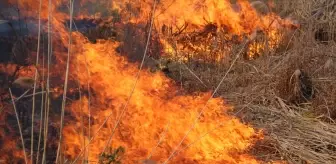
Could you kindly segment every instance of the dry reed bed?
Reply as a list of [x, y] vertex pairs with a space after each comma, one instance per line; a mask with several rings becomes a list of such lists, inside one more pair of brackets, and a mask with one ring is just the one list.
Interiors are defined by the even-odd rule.
[[[265, 139], [259, 142], [256, 147], [250, 151], [265, 161], [282, 159], [290, 163], [336, 163], [336, 126], [335, 122], [336, 116], [336, 45], [335, 41], [336, 9], [336, 1], [325, 0], [309, 1], [299, 0], [297, 1], [277, 1], [275, 10], [285, 17], [289, 16], [298, 20], [302, 27], [289, 35], [283, 44], [276, 52], [264, 55], [252, 61], [244, 60], [241, 55], [227, 76], [217, 95], [222, 97], [231, 104], [235, 105], [235, 110], [232, 114], [237, 115], [242, 121], [264, 130]], [[164, 63], [169, 69], [168, 75], [190, 91], [202, 91], [214, 89], [230, 66], [241, 47], [240, 45], [220, 63], [207, 63], [189, 60], [185, 63], [176, 62]], [[311, 82], [312, 96], [307, 99], [298, 92], [298, 88], [303, 82], [299, 80], [295, 83], [295, 75], [299, 69]], [[328, 37], [320, 36], [319, 30], [323, 30]]]
[[[308, 161], [312, 163], [334, 163], [336, 154], [336, 125], [334, 122], [335, 118], [336, 94], [335, 89], [336, 85], [334, 72], [336, 71], [335, 65], [329, 64], [333, 51], [331, 46], [317, 45], [315, 48], [322, 46], [325, 51], [318, 53], [313, 53], [312, 46], [306, 46], [298, 48], [293, 48], [300, 45], [294, 44], [292, 50], [280, 55], [272, 56], [264, 56], [252, 61], [247, 61], [240, 59], [234, 66], [221, 87], [217, 96], [221, 96], [231, 104], [235, 105], [236, 109], [233, 114], [238, 116], [243, 121], [254, 126], [265, 130], [266, 139], [264, 144], [271, 144], [275, 154], [269, 153], [261, 158], [265, 160], [269, 159], [272, 160], [281, 158], [293, 163], [299, 163], [303, 161]], [[211, 65], [200, 67], [193, 62], [185, 64], [189, 67], [183, 65], [176, 68], [170, 75], [182, 84], [183, 87], [193, 91], [205, 90], [214, 88], [218, 83], [220, 79], [229, 66], [229, 64], [224, 64], [219, 67]], [[304, 101], [299, 103], [291, 103], [290, 98], [296, 94], [289, 80], [298, 68], [306, 72], [313, 82], [314, 96], [310, 101]], [[262, 154], [259, 149], [256, 153], [257, 156]], [[264, 145], [260, 144], [254, 149], [258, 149]], [[196, 75], [204, 84], [203, 84], [194, 76]], [[195, 75], [191, 74], [191, 69]]]
[[[336, 14], [331, 14], [335, 9], [335, 2], [328, 0], [302, 0], [292, 1], [291, 0], [276, 1], [274, 10], [283, 16], [298, 19], [302, 27], [294, 33], [289, 34], [281, 47], [274, 53], [264, 55], [255, 60], [247, 61], [241, 56], [233, 66], [216, 96], [222, 96], [226, 101], [235, 106], [235, 110], [232, 114], [237, 116], [244, 122], [264, 130], [265, 139], [261, 141], [251, 150], [256, 156], [265, 161], [282, 159], [291, 163], [336, 163], [336, 126], [335, 122], [336, 116], [336, 52], [336, 45], [332, 37], [336, 23]], [[179, 82], [181, 86], [192, 91], [203, 91], [214, 89], [228, 69], [242, 45], [238, 45], [221, 63], [204, 63], [191, 60], [185, 63], [173, 62], [166, 64], [170, 72], [169, 76]], [[290, 79], [298, 68], [311, 79], [314, 96], [308, 101], [297, 95], [295, 87]], [[326, 42], [322, 43], [315, 40], [315, 33], [321, 28], [331, 35]]]

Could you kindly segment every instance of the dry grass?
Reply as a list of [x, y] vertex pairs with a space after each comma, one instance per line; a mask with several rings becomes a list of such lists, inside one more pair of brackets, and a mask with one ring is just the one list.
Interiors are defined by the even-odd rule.
[[256, 156], [265, 160], [284, 159], [291, 163], [302, 163], [306, 162], [313, 163], [334, 163], [336, 159], [336, 152], [335, 126], [330, 124], [324, 123], [315, 118], [308, 118], [303, 116], [289, 107], [286, 106], [282, 107], [267, 107], [260, 105], [249, 105], [247, 111], [242, 112], [239, 116], [249, 115], [249, 117], [253, 116], [252, 120], [244, 120], [254, 124], [256, 127], [265, 129], [265, 140], [257, 144], [253, 151]]
[[[336, 67], [335, 63], [336, 57], [335, 31], [336, 19], [336, 2], [327, 0], [311, 1], [297, 0], [299, 1], [275, 1], [276, 6], [273, 10], [280, 13], [284, 18], [289, 16], [298, 20], [302, 27], [294, 32], [287, 34], [288, 38], [276, 52], [263, 55], [255, 60], [247, 61], [241, 57], [232, 68], [217, 94], [236, 107], [234, 114], [238, 116], [241, 120], [258, 128], [264, 129], [265, 135], [265, 140], [260, 142], [252, 151], [256, 156], [266, 161], [282, 159], [292, 163], [336, 163], [336, 126], [335, 122], [336, 116]], [[209, 63], [190, 60], [183, 64], [177, 62], [163, 63], [169, 70], [168, 76], [176, 80], [185, 88], [192, 92], [197, 91], [213, 90], [229, 67], [231, 62], [237, 53], [234, 49], [221, 63]], [[302, 84], [310, 84], [312, 95], [302, 95]], [[295, 73], [299, 70], [308, 78], [295, 78]], [[325, 34], [318, 32], [323, 30]]]
[[[278, 13], [283, 17], [291, 17], [297, 19], [302, 26], [299, 30], [286, 34], [287, 38], [275, 52], [264, 54], [254, 60], [245, 60], [242, 55], [235, 63], [228, 73], [221, 86], [215, 96], [221, 96], [229, 103], [235, 106], [235, 110], [232, 114], [238, 116], [242, 121], [255, 127], [264, 130], [265, 139], [257, 144], [251, 151], [255, 156], [265, 161], [282, 159], [291, 163], [335, 163], [336, 159], [336, 73], [335, 33], [336, 19], [336, 3], [331, 0], [277, 0], [272, 10]], [[211, 56], [200, 61], [190, 60], [184, 63], [172, 61], [168, 64], [163, 58], [161, 62], [169, 71], [168, 75], [179, 83], [184, 88], [191, 92], [198, 91], [206, 91], [215, 89], [231, 65], [242, 45], [238, 45], [219, 62], [203, 62], [207, 60], [212, 61]], [[46, 100], [44, 106], [47, 110], [42, 115], [40, 120], [44, 119], [44, 128], [40, 127], [41, 150], [43, 148], [42, 160], [46, 161], [47, 155], [46, 150], [48, 127], [50, 102], [49, 97], [49, 76], [47, 82], [46, 97], [42, 96]], [[303, 82], [294, 76], [298, 69], [304, 73], [312, 83], [311, 85], [314, 94], [312, 97], [302, 96], [300, 88]], [[108, 35], [106, 28], [101, 31], [90, 31], [88, 35], [96, 38], [102, 35], [107, 38], [116, 37], [115, 31], [110, 30]], [[124, 40], [126, 44], [126, 49], [131, 49], [130, 39], [126, 35]], [[48, 73], [51, 52], [48, 46]], [[225, 35], [219, 39], [226, 40]], [[226, 51], [219, 48], [218, 51]], [[201, 50], [197, 50], [202, 56]], [[316, 40], [317, 36], [321, 41]], [[206, 43], [202, 40], [201, 44]]]

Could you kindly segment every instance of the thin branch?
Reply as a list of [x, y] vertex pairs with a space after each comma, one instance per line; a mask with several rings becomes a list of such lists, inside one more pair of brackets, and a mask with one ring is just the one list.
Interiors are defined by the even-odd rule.
[[14, 99], [15, 102], [19, 101], [21, 98], [25, 97], [25, 95], [32, 89], [29, 89], [25, 91], [22, 95], [17, 98]]
[[67, 59], [66, 72], [65, 77], [64, 88], [62, 104], [61, 115], [60, 135], [60, 136], [57, 153], [56, 160], [56, 164], [60, 161], [59, 160], [61, 152], [62, 143], [63, 137], [63, 132], [62, 134], [64, 123], [64, 116], [66, 101], [66, 97], [68, 85], [68, 78], [69, 74], [70, 58], [72, 42], [72, 29], [73, 11], [73, 6], [74, 0], [70, 1], [70, 22], [69, 37], [69, 41]]
[[208, 87], [195, 73], [185, 64], [181, 62], [188, 71], [201, 83], [204, 87]]
[[149, 159], [153, 156], [152, 155], [160, 144], [164, 138], [170, 126], [171, 121], [170, 120], [166, 127], [164, 131], [160, 136], [158, 143], [156, 145], [152, 150], [150, 154], [147, 159]]
[[45, 105], [46, 109], [45, 116], [44, 129], [44, 146], [43, 151], [42, 164], [45, 164], [46, 162], [46, 154], [48, 135], [48, 127], [49, 119], [50, 101], [50, 96], [49, 98], [50, 90], [50, 70], [52, 50], [52, 28], [51, 24], [52, 18], [52, 4], [51, 0], [49, 0], [48, 7], [49, 12], [48, 15], [48, 56], [47, 61], [48, 59], [47, 66], [47, 84], [46, 88], [47, 92], [46, 97], [46, 103]]
[[[40, 118], [40, 127], [39, 132], [38, 147], [37, 151], [36, 164], [39, 164], [40, 149], [40, 145], [42, 134], [42, 128], [43, 118], [44, 104], [43, 106], [44, 102], [44, 95], [41, 96], [41, 101]], [[44, 48], [44, 36], [42, 39], [43, 44], [43, 48], [42, 63], [42, 69], [44, 70], [45, 67]], [[44, 83], [45, 77], [44, 72], [43, 70], [42, 75], [42, 82], [41, 86], [42, 90], [42, 94], [44, 91]]]
[[146, 43], [146, 45], [143, 56], [142, 61], [140, 65], [140, 67], [137, 73], [136, 80], [131, 92], [123, 109], [122, 110], [122, 111], [119, 118], [118, 118], [116, 123], [112, 131], [112, 133], [110, 137], [101, 154], [102, 155], [105, 151], [108, 146], [112, 140], [112, 138], [121, 120], [121, 119], [125, 113], [128, 105], [135, 90], [137, 84], [139, 80], [141, 71], [144, 64], [144, 63], [148, 49], [148, 47], [151, 35], [154, 19], [155, 11], [157, 3], [157, 1], [155, 0], [154, 1], [152, 12], [152, 16], [151, 18], [150, 25], [148, 35]]
[[37, 69], [39, 62], [40, 45], [41, 29], [41, 16], [42, 0], [40, 0], [39, 10], [39, 14], [38, 33], [38, 39], [37, 52], [36, 63], [35, 72], [34, 85], [33, 89], [32, 110], [32, 118], [31, 129], [32, 127], [31, 134], [31, 161], [33, 164], [33, 157], [34, 151], [33, 153], [34, 143], [34, 125], [35, 107], [35, 97], [37, 81], [38, 69]]
[[18, 125], [20, 135], [22, 144], [23, 150], [25, 161], [26, 164], [28, 164], [27, 157], [25, 150], [25, 146], [23, 137], [22, 132], [22, 131], [19, 118], [18, 115], [16, 107], [12, 93], [11, 89], [9, 87], [9, 92], [12, 100], [14, 111], [15, 109], [15, 113]]

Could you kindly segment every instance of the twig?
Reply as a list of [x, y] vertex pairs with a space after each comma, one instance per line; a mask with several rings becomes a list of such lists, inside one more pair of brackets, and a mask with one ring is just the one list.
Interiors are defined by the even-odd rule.
[[121, 120], [121, 119], [126, 111], [128, 105], [135, 90], [137, 84], [139, 80], [141, 71], [144, 64], [144, 63], [148, 49], [149, 41], [150, 41], [151, 33], [153, 25], [155, 12], [156, 6], [157, 5], [157, 1], [155, 0], [153, 5], [152, 16], [149, 29], [148, 35], [146, 43], [146, 45], [143, 56], [142, 61], [140, 65], [139, 69], [137, 73], [136, 80], [131, 92], [123, 109], [122, 110], [122, 111], [119, 118], [117, 120], [116, 124], [113, 129], [110, 137], [101, 154], [101, 155], [103, 154], [110, 143], [115, 132]]
[[[43, 117], [44, 99], [44, 95], [41, 96], [41, 101], [40, 118], [40, 127], [39, 132], [38, 147], [37, 151], [36, 164], [39, 164], [40, 149], [40, 145], [42, 134], [42, 129]], [[43, 45], [42, 66], [43, 70], [45, 68], [44, 47]], [[42, 74], [42, 83], [45, 79], [44, 72]], [[41, 85], [42, 88], [42, 92], [44, 92], [44, 83], [43, 83]], [[44, 46], [44, 36], [42, 39], [42, 40]]]
[[34, 83], [33, 91], [32, 108], [32, 122], [31, 129], [32, 127], [31, 134], [31, 161], [33, 164], [33, 157], [34, 151], [33, 153], [34, 143], [34, 126], [35, 108], [35, 97], [37, 81], [38, 70], [37, 67], [39, 63], [40, 44], [41, 30], [41, 16], [42, 0], [40, 0], [39, 10], [39, 14], [38, 35], [37, 55], [36, 60], [35, 74]]
[[49, 0], [48, 5], [48, 45], [48, 56], [47, 61], [48, 59], [47, 68], [47, 86], [46, 90], [47, 90], [45, 106], [46, 108], [45, 116], [44, 129], [44, 144], [43, 151], [42, 164], [45, 164], [46, 162], [46, 154], [48, 135], [48, 129], [49, 117], [50, 103], [50, 99], [49, 95], [50, 91], [50, 70], [52, 50], [52, 31], [51, 27], [52, 15], [52, 5], [51, 0]]
[[153, 156], [152, 155], [157, 148], [160, 144], [164, 138], [169, 128], [171, 121], [169, 121], [164, 131], [160, 136], [158, 143], [156, 145], [152, 150], [150, 154], [147, 158], [148, 159], [149, 159]]
[[63, 132], [62, 134], [64, 123], [64, 114], [65, 110], [66, 98], [68, 83], [69, 70], [70, 60], [71, 49], [72, 41], [72, 29], [73, 11], [73, 6], [74, 0], [70, 1], [70, 21], [69, 38], [69, 44], [67, 57], [67, 61], [65, 77], [64, 87], [62, 104], [61, 115], [60, 135], [60, 139], [59, 141], [57, 153], [56, 160], [56, 164], [58, 163], [60, 157], [61, 151], [62, 142], [63, 138]]
[[11, 89], [9, 87], [9, 92], [12, 100], [14, 111], [15, 109], [15, 113], [17, 121], [20, 134], [22, 144], [23, 150], [25, 161], [26, 164], [28, 164], [27, 157], [25, 150], [25, 146], [23, 137], [22, 132], [22, 131], [19, 118], [18, 115], [16, 107], [12, 93]]
[[13, 100], [16, 101], [14, 102], [18, 101], [26, 95], [31, 89], [26, 90], [20, 97], [19, 97]]
[[208, 87], [207, 86], [195, 73], [185, 64], [181, 62], [185, 67], [197, 80], [201, 82], [201, 83], [204, 87]]
[[182, 34], [184, 30], [185, 32], [185, 30], [188, 26], [188, 24], [186, 23], [181, 27], [176, 26], [178, 30], [178, 31], [172, 34], [172, 36], [177, 36], [181, 34], [181, 32]]
[[[22, 98], [33, 97], [31, 96], [42, 94], [48, 93], [46, 91], [42, 91], [40, 92], [36, 92], [35, 94], [31, 94], [23, 96]], [[18, 101], [19, 99], [18, 98], [14, 101]], [[52, 92], [53, 91], [49, 92], [52, 93]]]

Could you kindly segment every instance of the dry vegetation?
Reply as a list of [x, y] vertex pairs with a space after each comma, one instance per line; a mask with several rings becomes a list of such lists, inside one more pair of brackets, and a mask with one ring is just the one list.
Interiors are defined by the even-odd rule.
[[[291, 163], [336, 163], [336, 126], [335, 122], [336, 116], [336, 52], [335, 34], [336, 16], [336, 2], [325, 0], [311, 1], [301, 0], [293, 1], [285, 0], [283, 1], [276, 1], [273, 10], [284, 17], [291, 17], [299, 21], [301, 27], [295, 31], [285, 34], [287, 37], [276, 52], [265, 54], [255, 60], [247, 61], [241, 56], [233, 66], [217, 94], [230, 103], [235, 105], [235, 110], [233, 114], [238, 116], [241, 120], [258, 128], [264, 129], [265, 139], [252, 151], [259, 157], [265, 160], [284, 159]], [[240, 48], [228, 56], [220, 63], [207, 63], [190, 60], [182, 64], [178, 62], [171, 62], [165, 64], [169, 71], [168, 75], [179, 82], [183, 87], [193, 91], [201, 91], [214, 89], [230, 66]]]
[[[265, 134], [265, 139], [259, 142], [251, 151], [255, 156], [265, 161], [277, 160], [281, 159], [293, 163], [335, 163], [336, 159], [336, 42], [336, 2], [331, 0], [277, 0], [272, 10], [284, 17], [290, 17], [299, 21], [301, 27], [293, 32], [284, 32], [285, 38], [281, 46], [273, 52], [265, 52], [255, 59], [251, 60], [246, 60], [240, 50], [244, 45], [238, 45], [219, 62], [214, 62], [211, 56], [201, 61], [191, 58], [184, 62], [163, 58], [146, 58], [147, 66], [155, 67], [160, 64], [159, 69], [164, 70], [166, 74], [188, 91], [193, 92], [213, 90], [219, 83], [226, 72], [230, 70], [225, 78], [216, 95], [222, 97], [230, 104], [234, 105], [235, 109], [232, 114], [240, 118], [243, 122], [263, 130]], [[105, 30], [90, 31], [86, 34], [90, 40], [95, 40], [96, 36], [117, 39], [120, 33], [104, 26]], [[119, 51], [125, 50], [130, 56], [138, 52], [130, 52], [126, 50], [133, 46], [144, 47], [143, 43], [137, 46], [145, 37], [130, 43], [128, 36], [123, 36], [125, 44]], [[152, 54], [158, 52], [152, 48]], [[240, 57], [235, 61], [237, 53]], [[225, 51], [224, 47], [218, 51]], [[198, 50], [198, 53], [205, 53]], [[128, 30], [132, 30], [131, 26]]]

